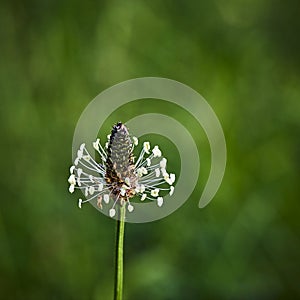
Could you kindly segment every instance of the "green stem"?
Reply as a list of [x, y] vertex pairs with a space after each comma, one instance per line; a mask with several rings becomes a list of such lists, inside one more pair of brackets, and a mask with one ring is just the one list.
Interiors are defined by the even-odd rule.
[[117, 220], [116, 237], [116, 246], [115, 277], [114, 298], [114, 300], [122, 300], [123, 296], [123, 250], [124, 242], [125, 214], [126, 210], [125, 209], [125, 205], [123, 205], [119, 207], [119, 220]]

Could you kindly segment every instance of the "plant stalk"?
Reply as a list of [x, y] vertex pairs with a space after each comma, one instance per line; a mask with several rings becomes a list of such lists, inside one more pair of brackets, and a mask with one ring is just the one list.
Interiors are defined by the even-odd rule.
[[115, 267], [115, 279], [114, 296], [114, 300], [122, 300], [123, 296], [123, 258], [124, 240], [125, 218], [126, 209], [125, 211], [125, 205], [123, 205], [119, 207], [119, 220], [117, 220], [116, 233], [116, 246]]

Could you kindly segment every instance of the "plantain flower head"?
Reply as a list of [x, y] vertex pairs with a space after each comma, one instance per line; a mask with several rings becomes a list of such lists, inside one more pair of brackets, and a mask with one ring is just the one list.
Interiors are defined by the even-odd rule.
[[[93, 148], [99, 153], [101, 161], [97, 163], [89, 153], [83, 143], [79, 148], [74, 163], [70, 168], [69, 185], [69, 192], [73, 193], [75, 189], [80, 189], [85, 196], [85, 200], [79, 199], [77, 205], [81, 208], [82, 204], [95, 200], [99, 208], [102, 208], [103, 204], [110, 205], [109, 213], [110, 217], [114, 217], [116, 213], [115, 205], [126, 205], [129, 212], [134, 211], [134, 205], [130, 201], [133, 197], [137, 197], [142, 201], [146, 200], [155, 201], [160, 208], [164, 201], [161, 192], [166, 190], [171, 196], [174, 191], [175, 174], [167, 172], [167, 159], [163, 157], [158, 145], [156, 145], [151, 149], [151, 144], [147, 141], [143, 143], [143, 147], [138, 157], [135, 162], [134, 149], [139, 143], [138, 139], [130, 135], [127, 128], [123, 123], [119, 122], [113, 128], [104, 147], [103, 148], [98, 138], [93, 144]], [[162, 187], [166, 182], [168, 187]]]

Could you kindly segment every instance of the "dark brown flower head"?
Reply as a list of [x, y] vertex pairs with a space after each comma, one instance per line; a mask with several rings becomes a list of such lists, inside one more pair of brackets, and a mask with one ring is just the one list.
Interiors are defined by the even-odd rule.
[[119, 121], [113, 128], [110, 136], [107, 150], [106, 169], [105, 179], [107, 183], [111, 186], [112, 195], [126, 201], [129, 198], [134, 197], [137, 180], [137, 176], [135, 173], [134, 159], [132, 151], [133, 151], [133, 143], [129, 134], [127, 127]]

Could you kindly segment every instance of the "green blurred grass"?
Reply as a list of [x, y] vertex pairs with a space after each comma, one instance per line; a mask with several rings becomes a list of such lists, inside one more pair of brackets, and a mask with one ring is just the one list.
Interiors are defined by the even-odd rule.
[[[71, 163], [71, 144], [75, 125], [82, 111], [92, 98], [107, 87], [127, 79], [145, 76], [161, 76], [181, 81], [201, 93], [213, 107], [221, 122], [226, 136], [228, 151], [227, 169], [222, 186], [212, 203], [202, 210], [196, 207], [209, 170], [209, 149], [203, 134], [185, 112], [159, 105], [159, 111], [166, 111], [184, 121], [201, 147], [202, 167], [199, 184], [188, 203], [166, 219], [148, 224], [128, 224], [126, 234], [125, 293], [127, 299], [295, 299], [300, 297], [299, 280], [300, 243], [299, 234], [299, 132], [300, 96], [299, 59], [300, 43], [297, 35], [300, 29], [299, 4], [296, 0], [281, 1], [158, 1], [144, 2], [98, 1], [30, 1], [3, 1], [0, 5], [0, 39], [1, 153], [2, 161], [0, 227], [0, 293], [4, 299], [111, 299], [113, 286], [114, 222], [87, 205], [81, 210], [77, 209], [76, 197], [68, 194], [68, 169]], [[132, 105], [115, 114], [115, 118], [128, 118], [143, 111], [145, 106]]]

